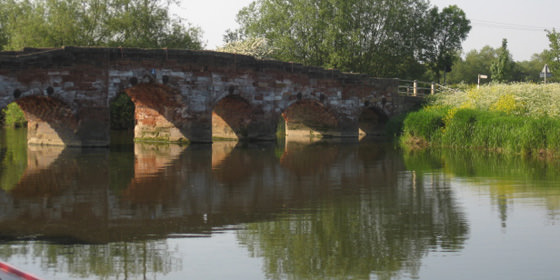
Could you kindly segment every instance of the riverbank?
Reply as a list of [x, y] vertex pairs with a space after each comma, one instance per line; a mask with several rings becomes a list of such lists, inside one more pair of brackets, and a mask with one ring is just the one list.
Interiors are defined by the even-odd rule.
[[462, 148], [491, 150], [500, 152], [547, 157], [560, 157], [560, 84], [543, 85], [537, 84], [515, 84], [511, 85], [495, 84], [482, 87], [478, 89], [474, 88], [465, 91], [447, 92], [434, 96], [425, 107], [418, 111], [408, 114], [403, 123], [403, 128], [400, 140], [405, 145], [415, 147], [424, 147], [428, 146]]

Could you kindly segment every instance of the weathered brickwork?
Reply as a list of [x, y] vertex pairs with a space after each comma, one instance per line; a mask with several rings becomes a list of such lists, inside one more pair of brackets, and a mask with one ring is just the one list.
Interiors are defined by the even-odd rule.
[[[337, 137], [357, 137], [360, 124], [370, 119], [380, 120], [407, 110], [410, 103], [397, 94], [397, 79], [378, 79], [365, 76], [283, 62], [260, 60], [246, 56], [206, 51], [125, 49], [121, 48], [86, 48], [66, 47], [47, 50], [27, 49], [21, 52], [0, 52], [0, 109], [14, 101], [22, 107], [31, 121], [29, 143], [86, 146], [101, 146], [109, 144], [109, 104], [120, 92], [126, 92], [134, 102], [136, 120], [135, 137], [141, 140], [211, 142], [212, 136], [253, 140], [274, 140], [279, 117], [286, 116], [287, 131], [307, 133]], [[368, 117], [359, 117], [367, 111]], [[380, 116], [371, 116], [372, 112]]]

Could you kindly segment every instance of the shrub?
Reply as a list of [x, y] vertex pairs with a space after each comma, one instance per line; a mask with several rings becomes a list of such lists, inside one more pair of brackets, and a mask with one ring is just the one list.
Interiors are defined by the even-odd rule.
[[441, 107], [431, 107], [433, 108], [428, 108], [415, 112], [410, 113], [405, 119], [403, 123], [404, 124], [403, 131], [403, 136], [409, 140], [416, 138], [422, 139], [431, 142], [438, 141], [444, 127], [444, 118], [449, 108]]
[[482, 86], [478, 89], [475, 88], [464, 91], [445, 92], [441, 94], [436, 95], [432, 105], [458, 107], [466, 108], [464, 107], [474, 108], [486, 111], [499, 111], [513, 114], [537, 117], [543, 116], [560, 117], [560, 88], [560, 84], [547, 84], [517, 83], [515, 84], [493, 84]]
[[23, 112], [18, 105], [14, 102], [10, 103], [7, 107], [2, 110], [2, 112], [4, 115], [4, 125], [8, 127], [24, 127], [27, 125], [27, 121]]
[[516, 97], [510, 93], [499, 96], [497, 101], [491, 105], [489, 109], [493, 111], [503, 112], [509, 114], [522, 115], [527, 111], [523, 103], [516, 100]]

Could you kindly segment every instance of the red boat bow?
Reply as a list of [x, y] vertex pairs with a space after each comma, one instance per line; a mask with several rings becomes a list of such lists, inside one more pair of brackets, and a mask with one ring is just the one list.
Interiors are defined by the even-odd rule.
[[40, 278], [24, 272], [16, 268], [5, 263], [0, 261], [0, 280], [10, 280], [14, 279], [14, 280], [18, 279], [27, 280], [41, 280]]

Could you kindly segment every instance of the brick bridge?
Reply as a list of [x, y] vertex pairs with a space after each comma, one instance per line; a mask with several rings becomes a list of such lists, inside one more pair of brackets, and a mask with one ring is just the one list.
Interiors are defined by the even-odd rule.
[[398, 79], [382, 79], [290, 63], [257, 59], [247, 56], [207, 51], [189, 51], [185, 50], [65, 47], [60, 49], [25, 49], [19, 52], [0, 52], [0, 109], [15, 101], [22, 109], [28, 122], [28, 144], [80, 146], [107, 146], [110, 142], [110, 103], [121, 93], [126, 93], [135, 104], [135, 136], [136, 140], [179, 142], [211, 142], [213, 137], [246, 140], [275, 140], [280, 116], [285, 122], [287, 135], [358, 138], [359, 133], [380, 134], [384, 123], [390, 116], [409, 110], [419, 100], [398, 94]]

